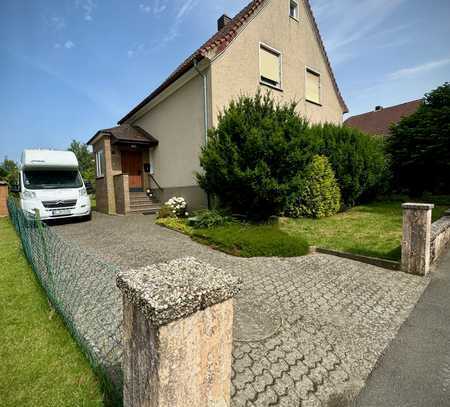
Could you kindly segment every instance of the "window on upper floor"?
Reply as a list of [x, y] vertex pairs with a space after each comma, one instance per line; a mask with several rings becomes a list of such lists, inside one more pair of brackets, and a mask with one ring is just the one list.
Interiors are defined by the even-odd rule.
[[306, 77], [305, 96], [306, 100], [313, 103], [320, 104], [321, 102], [321, 87], [320, 74], [308, 68], [306, 70]]
[[290, 12], [290, 17], [296, 19], [294, 20], [299, 20], [299, 5], [297, 0], [290, 0], [290, 9], [289, 14]]
[[282, 56], [280, 52], [276, 50], [265, 45], [261, 44], [260, 47], [260, 80], [263, 84], [280, 89], [281, 89], [281, 80], [282, 60]]

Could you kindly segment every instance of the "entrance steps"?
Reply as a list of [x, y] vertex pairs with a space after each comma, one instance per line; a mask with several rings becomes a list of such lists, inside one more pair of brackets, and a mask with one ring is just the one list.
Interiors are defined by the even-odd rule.
[[161, 205], [154, 197], [150, 197], [144, 192], [130, 192], [130, 213], [143, 213], [148, 214], [157, 213], [161, 207]]

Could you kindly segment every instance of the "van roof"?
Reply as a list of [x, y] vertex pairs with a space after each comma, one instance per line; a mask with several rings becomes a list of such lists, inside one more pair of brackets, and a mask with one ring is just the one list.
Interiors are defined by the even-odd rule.
[[43, 169], [47, 168], [60, 169], [78, 169], [78, 161], [74, 153], [70, 151], [46, 150], [34, 150], [28, 149], [23, 151], [22, 155], [21, 164], [23, 169]]

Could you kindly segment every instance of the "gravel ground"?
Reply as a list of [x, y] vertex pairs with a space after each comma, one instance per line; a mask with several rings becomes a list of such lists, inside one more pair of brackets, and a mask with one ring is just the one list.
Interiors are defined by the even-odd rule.
[[[413, 308], [428, 283], [428, 279], [387, 270], [327, 255], [315, 255], [289, 259], [269, 258], [246, 259], [229, 256], [194, 242], [188, 237], [155, 225], [153, 216], [136, 215], [125, 217], [112, 217], [95, 213], [92, 222], [55, 225], [52, 229], [69, 241], [75, 242], [82, 248], [124, 270], [189, 256], [194, 257], [230, 272], [244, 280], [243, 289], [237, 299], [235, 326], [235, 341], [233, 354], [232, 407], [270, 406], [337, 406], [358, 393], [381, 355]], [[120, 319], [120, 304], [107, 303], [104, 308], [106, 321]], [[111, 273], [97, 274], [97, 278], [106, 286], [111, 287]], [[112, 302], [119, 298], [113, 294]], [[110, 332], [111, 337], [118, 332]]]

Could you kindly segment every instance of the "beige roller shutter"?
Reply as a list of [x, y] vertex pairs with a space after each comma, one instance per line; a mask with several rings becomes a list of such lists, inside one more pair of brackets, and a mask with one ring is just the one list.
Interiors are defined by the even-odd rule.
[[309, 70], [307, 70], [306, 73], [306, 94], [305, 96], [307, 100], [317, 103], [320, 103], [320, 75]]
[[280, 55], [270, 51], [265, 48], [261, 47], [260, 52], [261, 77], [269, 80], [278, 84], [280, 84]]

